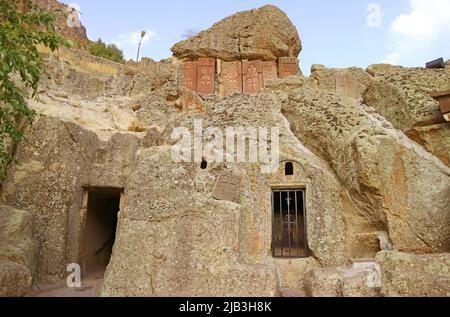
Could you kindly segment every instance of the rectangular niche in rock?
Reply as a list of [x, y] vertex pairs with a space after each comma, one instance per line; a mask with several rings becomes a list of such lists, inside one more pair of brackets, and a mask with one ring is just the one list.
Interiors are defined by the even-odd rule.
[[304, 189], [296, 190], [272, 190], [272, 209], [273, 213], [272, 228], [272, 253], [274, 258], [303, 258], [309, 256], [306, 231], [306, 209], [305, 198], [306, 194]]
[[118, 214], [120, 209], [123, 190], [114, 188], [90, 188], [86, 190], [88, 196], [87, 211], [83, 229], [82, 230], [81, 262], [82, 272], [84, 276], [89, 276], [102, 277], [110, 261], [116, 236], [116, 231], [118, 220]]

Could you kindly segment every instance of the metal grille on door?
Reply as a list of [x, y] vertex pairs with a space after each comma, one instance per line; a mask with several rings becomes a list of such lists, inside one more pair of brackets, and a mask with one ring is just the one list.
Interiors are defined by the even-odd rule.
[[273, 227], [273, 235], [272, 248], [273, 256], [277, 258], [300, 258], [308, 256], [308, 252], [306, 232], [305, 190], [273, 190], [272, 195]]

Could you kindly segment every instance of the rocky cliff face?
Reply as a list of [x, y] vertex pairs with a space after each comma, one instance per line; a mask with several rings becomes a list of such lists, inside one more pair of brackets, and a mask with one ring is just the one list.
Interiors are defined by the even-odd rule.
[[56, 30], [66, 37], [73, 40], [77, 43], [82, 46], [86, 44], [89, 40], [87, 36], [86, 28], [82, 25], [79, 19], [81, 13], [76, 11], [76, 8], [72, 8], [56, 0], [33, 0], [33, 3], [47, 11], [51, 12], [55, 12], [56, 16]]
[[[127, 66], [106, 61], [76, 50], [62, 50], [45, 58], [48, 74], [41, 82], [38, 100], [29, 104], [42, 115], [27, 131], [26, 140], [18, 147], [17, 156], [22, 165], [11, 166], [1, 192], [2, 216], [11, 223], [23, 222], [24, 234], [7, 245], [24, 245], [18, 255], [0, 259], [0, 265], [8, 274], [0, 280], [0, 285], [14, 285], [19, 293], [29, 288], [29, 275], [35, 282], [64, 280], [67, 263], [77, 263], [81, 258], [86, 190], [90, 188], [117, 188], [124, 189], [114, 248], [101, 293], [106, 296], [280, 296], [292, 289], [309, 296], [449, 295], [450, 210], [448, 149], [450, 142], [447, 123], [442, 122], [438, 103], [428, 94], [450, 88], [450, 69], [432, 70], [376, 65], [363, 69], [332, 69], [316, 66], [310, 78], [299, 75], [266, 80], [262, 90], [255, 93], [236, 93], [223, 99], [219, 94], [199, 94], [181, 86], [180, 75], [183, 65], [177, 57], [167, 62]], [[221, 59], [295, 57], [301, 48], [295, 32], [287, 31], [294, 39], [284, 43], [285, 36], [274, 39], [282, 25], [292, 28], [282, 13], [272, 6], [230, 17], [191, 40], [174, 46], [178, 58], [216, 57], [216, 80]], [[280, 133], [280, 163], [275, 174], [262, 174], [259, 163], [232, 163], [210, 162], [205, 168], [199, 163], [176, 163], [172, 158], [172, 131], [177, 127], [191, 127], [200, 118], [204, 128], [251, 127], [277, 127]], [[284, 260], [272, 258], [272, 189], [279, 185], [305, 188], [309, 258]], [[250, 34], [243, 50], [238, 45], [208, 47], [203, 40], [211, 35], [232, 38], [224, 26], [244, 16], [251, 30], [260, 24], [265, 14], [274, 17], [264, 27], [269, 29], [263, 42], [257, 41]], [[284, 162], [293, 162], [294, 175], [285, 175]], [[28, 218], [34, 220], [34, 230], [30, 234]]]

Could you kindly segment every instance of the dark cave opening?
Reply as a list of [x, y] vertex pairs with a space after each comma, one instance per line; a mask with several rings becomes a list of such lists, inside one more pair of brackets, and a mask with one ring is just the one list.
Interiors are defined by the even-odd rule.
[[102, 277], [110, 261], [115, 240], [118, 220], [118, 213], [120, 209], [120, 203], [123, 190], [111, 188], [94, 188], [88, 190], [88, 206], [82, 241], [82, 265], [83, 273], [88, 276], [96, 275]]

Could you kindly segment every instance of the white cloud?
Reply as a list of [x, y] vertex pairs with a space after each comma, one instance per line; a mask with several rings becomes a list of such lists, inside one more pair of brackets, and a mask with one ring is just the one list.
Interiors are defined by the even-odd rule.
[[[399, 63], [409, 66], [426, 64], [427, 59], [440, 57], [450, 58], [450, 19], [449, 15], [450, 9], [450, 0], [410, 0], [410, 12], [397, 16], [390, 27], [389, 34], [389, 39], [390, 43], [389, 52], [384, 61], [395, 65]], [[442, 55], [447, 53], [447, 57]]]
[[[138, 45], [141, 38], [141, 31], [137, 32], [131, 32], [127, 34], [122, 34], [112, 41], [115, 44], [122, 50], [124, 54], [126, 59], [135, 59], [136, 57]], [[152, 30], [145, 30], [146, 34], [142, 40], [141, 53], [141, 57], [144, 49], [152, 40], [158, 39], [158, 34]]]

